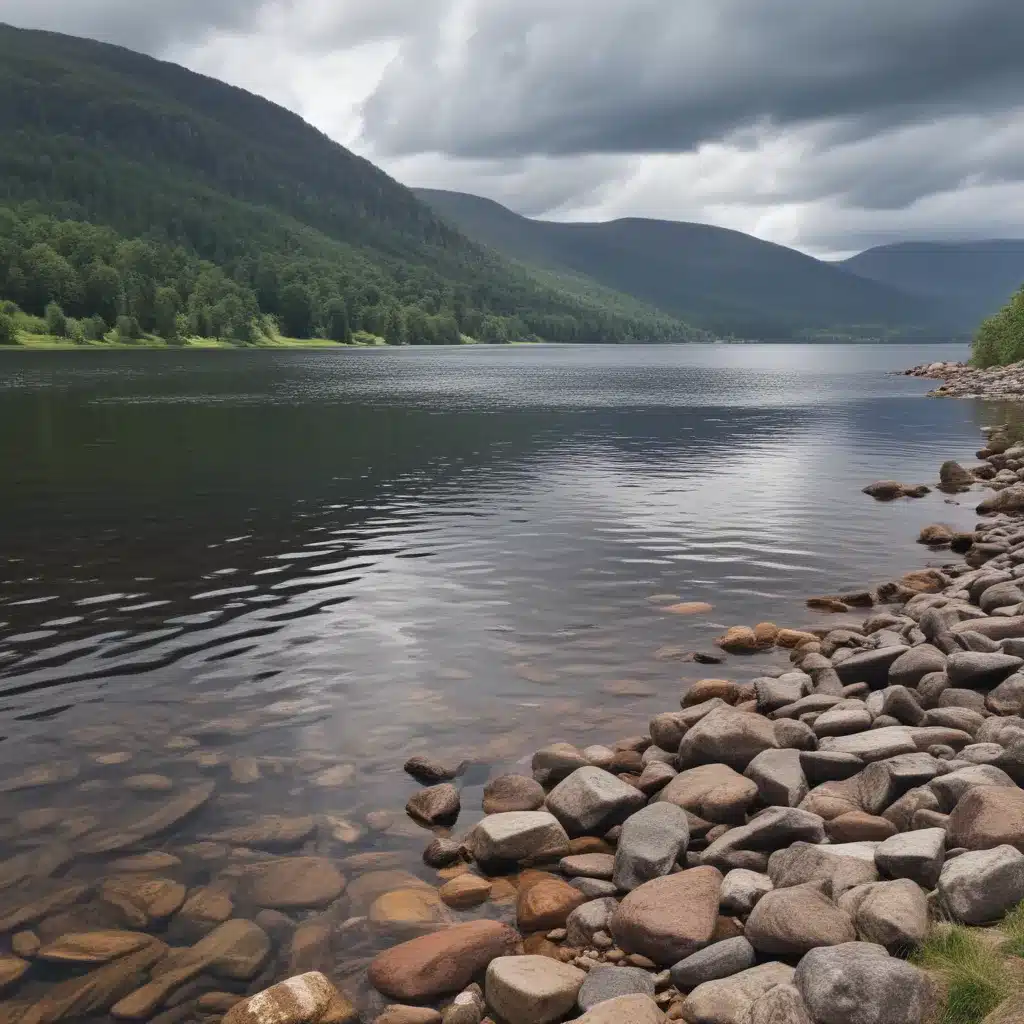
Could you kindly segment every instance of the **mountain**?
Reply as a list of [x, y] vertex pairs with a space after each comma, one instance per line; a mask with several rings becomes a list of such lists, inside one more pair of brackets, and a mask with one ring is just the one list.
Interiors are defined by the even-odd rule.
[[841, 262], [840, 266], [860, 276], [940, 303], [954, 321], [965, 328], [972, 329], [984, 318], [995, 314], [1024, 283], [1024, 239], [995, 239], [960, 243], [906, 242], [873, 248]]
[[911, 295], [788, 248], [735, 231], [700, 224], [629, 218], [605, 223], [559, 223], [525, 218], [490, 200], [455, 192], [415, 189], [416, 194], [467, 236], [511, 258], [553, 274], [580, 276], [717, 333], [767, 340], [832, 336], [944, 335], [946, 326], [934, 316], [934, 304], [921, 296]]
[[600, 288], [543, 280], [470, 240], [379, 169], [343, 148], [284, 108], [224, 83], [122, 48], [79, 38], [0, 25], [0, 297], [37, 316], [53, 303], [97, 333], [116, 322], [121, 335], [154, 330], [168, 338], [190, 333], [254, 341], [274, 317], [288, 335], [344, 338], [359, 328], [396, 342], [459, 341], [460, 333], [488, 341], [535, 337], [556, 341], [693, 340], [706, 336], [670, 314]]

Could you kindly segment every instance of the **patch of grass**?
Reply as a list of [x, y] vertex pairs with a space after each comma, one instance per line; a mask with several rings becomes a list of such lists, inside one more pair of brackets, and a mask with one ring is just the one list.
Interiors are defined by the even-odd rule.
[[1005, 943], [999, 948], [1003, 955], [1024, 958], [1024, 902], [1007, 915], [998, 928], [1007, 936]]
[[911, 960], [917, 965], [939, 976], [946, 986], [947, 996], [944, 1010], [938, 1024], [981, 1024], [985, 1017], [1014, 992], [1014, 978], [999, 947], [968, 927], [943, 925], [935, 929]]

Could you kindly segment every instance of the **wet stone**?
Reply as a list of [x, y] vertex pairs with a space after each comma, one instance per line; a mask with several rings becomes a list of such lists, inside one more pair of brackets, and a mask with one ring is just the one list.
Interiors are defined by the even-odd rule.
[[123, 784], [127, 790], [137, 793], [167, 793], [172, 791], [174, 787], [173, 782], [169, 777], [156, 774], [141, 774], [126, 778]]

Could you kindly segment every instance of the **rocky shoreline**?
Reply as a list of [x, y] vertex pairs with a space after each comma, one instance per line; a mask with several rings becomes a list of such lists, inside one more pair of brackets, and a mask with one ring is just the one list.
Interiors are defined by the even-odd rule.
[[1019, 400], [1024, 398], [1024, 362], [981, 369], [965, 363], [951, 361], [922, 364], [905, 371], [905, 375], [944, 381], [941, 385], [928, 394], [932, 397], [954, 397], [961, 398], [978, 397], [1008, 400]]
[[[169, 796], [170, 780], [155, 774], [132, 774], [123, 784], [153, 808], [113, 829], [86, 822], [62, 841], [40, 846], [30, 835], [61, 816], [42, 808], [17, 815], [24, 851], [0, 863], [0, 1024], [47, 1024], [84, 1019], [209, 1024], [646, 1024], [939, 1024], [957, 981], [936, 951], [973, 947], [1000, 959], [984, 1011], [956, 1021], [1006, 1024], [1024, 1019], [1024, 870], [1024, 447], [1001, 428], [991, 432], [975, 466], [944, 463], [936, 487], [951, 495], [978, 492], [981, 521], [970, 533], [924, 523], [919, 542], [950, 561], [862, 591], [808, 598], [810, 609], [844, 614], [841, 628], [789, 629], [770, 622], [732, 626], [716, 640], [723, 660], [776, 650], [792, 662], [747, 682], [707, 677], [686, 688], [677, 708], [653, 716], [646, 733], [584, 748], [557, 742], [534, 753], [529, 773], [492, 777], [483, 791], [483, 819], [461, 830], [467, 763], [417, 756], [404, 769], [421, 786], [408, 801], [409, 828], [431, 838], [421, 857], [434, 885], [410, 873], [385, 848], [334, 857], [314, 817], [258, 816], [170, 852], [158, 839], [223, 796], [213, 781], [197, 781]], [[75, 778], [69, 761], [0, 781], [0, 793], [30, 792]], [[864, 489], [878, 500], [909, 500], [930, 488], [883, 480]], [[351, 782], [349, 768], [316, 765], [316, 785], [329, 789]], [[204, 771], [225, 763], [194, 739], [177, 737]], [[191, 889], [173, 876], [183, 855], [207, 866]], [[375, 927], [406, 940], [381, 951], [364, 938]], [[231, 761], [231, 778], [242, 786], [260, 771]], [[204, 736], [247, 727], [241, 722], [206, 722]], [[368, 1000], [354, 990], [356, 966], [376, 990]], [[335, 816], [331, 826], [344, 843], [356, 826]], [[103, 753], [96, 764], [121, 765], [127, 755]], [[104, 863], [97, 882], [83, 865]], [[332, 949], [347, 952], [343, 970]]]

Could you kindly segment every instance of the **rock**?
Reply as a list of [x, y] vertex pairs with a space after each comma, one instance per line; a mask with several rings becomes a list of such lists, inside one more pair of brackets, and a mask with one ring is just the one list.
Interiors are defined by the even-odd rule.
[[934, 778], [927, 786], [937, 797], [940, 809], [947, 813], [952, 811], [967, 792], [978, 787], [998, 787], [1016, 791], [1016, 785], [1011, 777], [995, 765], [971, 765]]
[[443, 837], [437, 837], [425, 848], [422, 858], [426, 865], [440, 869], [458, 863], [461, 859], [461, 844], [454, 840]]
[[706, 945], [711, 939], [717, 920], [722, 875], [712, 867], [699, 867], [650, 881], [635, 889], [623, 899], [611, 920], [611, 933], [617, 945], [626, 952], [639, 953], [664, 966], [670, 966]]
[[764, 750], [750, 762], [744, 774], [756, 784], [761, 801], [768, 806], [796, 807], [808, 793], [808, 784], [801, 765], [800, 751], [794, 749]]
[[457, 818], [461, 809], [459, 790], [449, 782], [419, 790], [406, 803], [406, 812], [416, 821], [427, 826], [448, 826], [453, 824]]
[[246, 868], [243, 878], [247, 884], [249, 896], [254, 903], [263, 908], [286, 910], [295, 908], [322, 907], [334, 901], [345, 889], [346, 881], [331, 861], [320, 857], [288, 857], [263, 861]]
[[348, 764], [340, 764], [324, 769], [313, 776], [310, 781], [312, 786], [319, 788], [336, 788], [351, 785], [356, 779], [357, 773], [354, 765]]
[[694, 768], [681, 772], [655, 797], [655, 803], [668, 802], [689, 811], [709, 821], [727, 823], [742, 822], [749, 808], [758, 796], [757, 785], [726, 765], [712, 764]]
[[447, 906], [460, 910], [470, 909], [486, 902], [490, 895], [492, 887], [491, 883], [480, 877], [467, 873], [450, 880], [441, 887], [438, 894], [440, 898]]
[[390, 997], [414, 1002], [432, 1000], [445, 994], [460, 991], [493, 960], [514, 953], [519, 940], [516, 930], [495, 921], [480, 920], [458, 925], [413, 939], [380, 953], [372, 962], [369, 972], [370, 983], [379, 991]]
[[979, 597], [978, 604], [986, 614], [991, 615], [1001, 608], [1020, 605], [1024, 600], [1024, 594], [1016, 582], [1006, 581], [986, 588]]
[[930, 546], [948, 546], [951, 542], [955, 532], [948, 526], [941, 524], [931, 524], [921, 529], [918, 538], [918, 543], [924, 544]]
[[1017, 673], [1007, 678], [988, 694], [985, 699], [986, 707], [996, 714], [1005, 716], [1018, 715], [1024, 710], [1024, 675]]
[[749, 1024], [752, 1008], [762, 996], [779, 985], [791, 983], [794, 976], [794, 969], [782, 963], [770, 962], [749, 969], [727, 978], [704, 983], [692, 991], [682, 1005], [683, 1019], [692, 1024]]
[[931, 828], [896, 835], [882, 842], [875, 851], [876, 864], [883, 875], [892, 878], [907, 878], [930, 890], [935, 888], [944, 862], [946, 837], [945, 829]]
[[549, 1024], [560, 1019], [575, 1005], [578, 993], [587, 975], [577, 968], [543, 956], [505, 956], [492, 960], [487, 969], [485, 990], [487, 1005], [508, 1024]]
[[723, 912], [740, 916], [747, 916], [762, 896], [774, 887], [768, 875], [745, 869], [733, 869], [724, 876], [720, 894], [720, 905]]
[[855, 775], [864, 768], [864, 761], [855, 755], [838, 752], [815, 750], [815, 751], [800, 751], [800, 764], [805, 776], [810, 784], [815, 786], [828, 781], [842, 781]]
[[717, 698], [729, 704], [735, 704], [740, 698], [740, 685], [731, 680], [711, 679], [702, 679], [694, 682], [682, 697], [681, 704], [685, 708]]
[[1024, 617], [1015, 617], [995, 616], [993, 617], [963, 621], [951, 627], [950, 631], [954, 634], [965, 632], [976, 632], [990, 639], [998, 641], [1024, 637]]
[[71, 781], [79, 775], [79, 766], [74, 761], [55, 761], [30, 767], [19, 775], [6, 780], [0, 781], [0, 793], [7, 793], [53, 785], [57, 785]]
[[782, 955], [802, 954], [815, 947], [841, 944], [855, 940], [856, 934], [853, 922], [849, 915], [831, 902], [823, 893], [809, 886], [800, 886], [791, 888], [776, 889], [764, 895], [751, 912], [745, 927], [745, 936], [759, 953]]
[[642, 793], [610, 773], [597, 768], [587, 767], [579, 769], [556, 786], [548, 796], [546, 803], [547, 809], [561, 824], [569, 835], [576, 836], [594, 832], [601, 833], [620, 823], [646, 802]]
[[289, 817], [274, 815], [266, 815], [259, 818], [248, 825], [225, 830], [207, 836], [210, 841], [271, 850], [279, 849], [284, 850], [300, 845], [312, 836], [316, 830], [316, 820], [313, 816]]
[[917, 726], [923, 724], [925, 719], [925, 712], [920, 705], [914, 692], [902, 685], [892, 685], [882, 691], [883, 701], [880, 714], [894, 719], [897, 723], [911, 726]]
[[652, 762], [646, 765], [636, 785], [645, 795], [649, 797], [661, 791], [679, 773], [667, 763]]
[[474, 827], [465, 840], [466, 846], [475, 860], [481, 863], [513, 863], [561, 858], [569, 853], [569, 838], [559, 821], [550, 813], [542, 811], [529, 812], [523, 811], [488, 815]]
[[[0, 992], [17, 983], [30, 968], [31, 964], [27, 961], [12, 955], [0, 954]], [[653, 995], [653, 983], [649, 994]]]
[[804, 722], [783, 718], [774, 722], [773, 730], [777, 743], [781, 748], [802, 751], [816, 750], [818, 741], [812, 729]]
[[[907, 496], [908, 485], [895, 481], [888, 480], [884, 481], [877, 481], [863, 488], [861, 492], [881, 501], [891, 501], [901, 497]], [[909, 490], [914, 491], [916, 487], [910, 487]]]
[[944, 863], [936, 889], [939, 903], [951, 919], [967, 924], [977, 925], [997, 920], [1024, 898], [1024, 855], [1008, 844], [991, 850], [964, 853]]
[[125, 778], [123, 784], [130, 792], [141, 793], [167, 793], [173, 790], [173, 781], [167, 776], [156, 774], [141, 774]]
[[223, 1024], [325, 1024], [350, 1024], [358, 1019], [355, 1009], [325, 976], [318, 972], [309, 972], [283, 981], [236, 1004], [223, 1016]]
[[846, 736], [862, 732], [870, 728], [872, 723], [872, 716], [862, 701], [848, 700], [827, 710], [818, 716], [812, 725], [812, 729], [819, 740], [827, 737]]
[[826, 824], [826, 832], [833, 843], [848, 843], [868, 841], [882, 841], [897, 834], [896, 826], [884, 818], [863, 812], [853, 811], [838, 816]]
[[950, 845], [971, 850], [985, 850], [1005, 845], [1014, 846], [1024, 854], [1024, 790], [999, 786], [981, 786], [967, 791], [959, 800], [949, 819], [948, 829]]
[[874, 729], [854, 735], [824, 738], [820, 744], [820, 750], [853, 754], [868, 762], [887, 759], [903, 754], [916, 752], [918, 748], [908, 727], [894, 726], [884, 728]]
[[385, 1007], [383, 1012], [374, 1019], [374, 1024], [442, 1024], [442, 1014], [434, 1009], [423, 1007], [406, 1006], [398, 1004], [392, 1004]]
[[91, 965], [105, 963], [137, 951], [149, 945], [152, 941], [150, 936], [140, 932], [107, 930], [101, 931], [65, 934], [57, 940], [41, 947], [36, 955], [43, 960], [58, 963]]
[[837, 899], [845, 891], [858, 885], [879, 880], [874, 858], [875, 843], [837, 844], [822, 846], [798, 842], [785, 849], [778, 850], [769, 857], [768, 873], [776, 890], [814, 883], [821, 886], [826, 893]]
[[866, 683], [873, 689], [880, 689], [888, 684], [891, 666], [907, 652], [907, 647], [892, 646], [858, 652], [834, 666], [843, 685], [847, 686], [858, 683]]
[[564, 926], [570, 914], [587, 901], [587, 897], [576, 888], [551, 875], [528, 887], [521, 886], [518, 895], [516, 912], [518, 928], [524, 933], [545, 931]]
[[943, 463], [940, 469], [940, 488], [948, 493], [954, 493], [970, 489], [974, 483], [974, 478], [972, 474], [957, 462], [950, 460]]
[[991, 689], [1024, 666], [1024, 660], [1010, 655], [999, 653], [982, 653], [970, 651], [952, 653], [947, 660], [946, 673], [952, 687], [972, 689]]
[[683, 768], [706, 764], [724, 764], [742, 772], [756, 756], [766, 749], [777, 749], [778, 745], [771, 722], [762, 716], [724, 706], [713, 711], [686, 732], [679, 748], [679, 764]]
[[559, 864], [560, 871], [567, 876], [611, 880], [614, 872], [615, 862], [615, 855], [603, 853], [589, 853], [587, 854], [571, 855], [562, 859]]
[[418, 885], [414, 887], [398, 889], [381, 894], [369, 905], [368, 916], [370, 922], [389, 930], [404, 933], [416, 933], [438, 927], [451, 921], [451, 916], [442, 902], [438, 892], [426, 885]]
[[174, 827], [209, 802], [215, 790], [215, 782], [206, 782], [190, 787], [156, 809], [121, 828], [93, 833], [84, 839], [79, 848], [81, 853], [88, 855], [116, 852], [139, 844]]
[[592, 943], [593, 937], [597, 932], [609, 932], [612, 915], [618, 910], [618, 901], [610, 897], [605, 897], [592, 900], [575, 909], [566, 920], [566, 943], [572, 948], [588, 948]]
[[926, 784], [945, 770], [944, 764], [925, 752], [900, 755], [868, 764], [860, 777], [861, 806], [870, 814], [880, 814], [900, 797], [910, 790]]
[[38, 936], [33, 931], [20, 931], [11, 936], [11, 950], [16, 956], [31, 959], [37, 955], [42, 944]]
[[839, 907], [853, 917], [860, 940], [882, 945], [895, 953], [911, 950], [923, 942], [928, 932], [928, 906], [925, 892], [915, 883], [907, 879], [874, 883], [852, 889], [839, 898]]
[[669, 873], [686, 852], [689, 839], [689, 829], [686, 811], [668, 802], [654, 804], [636, 812], [623, 823], [615, 855], [613, 881], [620, 890], [631, 891], [646, 882]]
[[423, 756], [414, 756], [405, 762], [404, 771], [418, 781], [426, 785], [430, 785], [452, 781], [463, 773], [468, 765], [466, 760], [453, 763], [446, 763]]
[[491, 780], [485, 786], [483, 798], [483, 809], [486, 814], [494, 814], [521, 811], [534, 811], [543, 807], [546, 795], [542, 786], [532, 778], [519, 775], [504, 775]]
[[746, 654], [753, 653], [763, 649], [766, 645], [761, 642], [753, 629], [743, 626], [732, 626], [726, 632], [715, 639], [714, 643], [722, 649], [729, 653]]
[[813, 950], [802, 959], [796, 971], [794, 982], [815, 1024], [924, 1024], [933, 1008], [927, 979], [923, 973], [902, 960], [891, 958], [881, 946], [862, 942], [853, 942], [838, 946]]
[[180, 866], [182, 862], [180, 858], [171, 854], [158, 851], [152, 851], [147, 853], [116, 859], [108, 864], [110, 870], [119, 873], [150, 872], [157, 872]]
[[77, 902], [91, 888], [86, 884], [61, 880], [40, 880], [26, 886], [21, 879], [4, 893], [0, 899], [0, 932], [11, 932], [55, 913]]
[[734, 863], [735, 852], [740, 850], [771, 851], [801, 840], [820, 844], [825, 838], [824, 822], [818, 815], [795, 808], [772, 808], [761, 812], [750, 819], [748, 824], [730, 829], [708, 847], [702, 855], [702, 862], [726, 869], [745, 865]]
[[653, 999], [656, 989], [653, 975], [647, 971], [627, 966], [607, 966], [601, 965], [590, 970], [578, 993], [577, 1004], [580, 1009], [585, 1012], [600, 1004], [623, 996], [640, 995]]
[[793, 672], [777, 677], [768, 676], [755, 679], [753, 685], [759, 713], [765, 714], [793, 703], [803, 697], [811, 684], [811, 678], [802, 672]]
[[589, 766], [589, 761], [578, 749], [567, 743], [556, 743], [542, 749], [534, 754], [531, 767], [537, 781], [544, 784], [558, 783], [580, 768]]
[[154, 922], [167, 919], [177, 911], [185, 901], [186, 887], [180, 883], [166, 879], [153, 879], [135, 875], [108, 878], [100, 888], [100, 900], [115, 908], [123, 924], [130, 928], [145, 929]]
[[776, 986], [763, 994], [752, 1007], [748, 1024], [814, 1024], [798, 990], [790, 983]]
[[666, 1018], [655, 1001], [644, 995], [630, 995], [609, 1000], [599, 1004], [575, 1021], [574, 1024], [664, 1024]]
[[695, 953], [674, 965], [671, 970], [672, 983], [681, 990], [693, 989], [706, 982], [732, 976], [753, 967], [756, 962], [756, 953], [747, 939], [741, 936], [714, 943]]
[[290, 938], [287, 969], [289, 975], [300, 974], [318, 970], [327, 973], [333, 971], [332, 923], [324, 917], [306, 920], [296, 929]]

